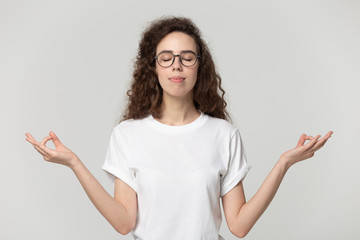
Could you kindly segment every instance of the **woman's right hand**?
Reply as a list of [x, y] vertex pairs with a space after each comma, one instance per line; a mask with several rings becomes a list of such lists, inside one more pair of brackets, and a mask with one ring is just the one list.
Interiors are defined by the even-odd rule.
[[[34, 138], [29, 132], [24, 135], [28, 138], [24, 139], [31, 143], [38, 152], [43, 156], [44, 160], [55, 163], [61, 164], [69, 167], [73, 169], [74, 167], [80, 160], [76, 154], [62, 144], [59, 139], [55, 134], [55, 133], [51, 131], [48, 136], [43, 138], [42, 142], [37, 142]], [[55, 150], [47, 147], [46, 144], [49, 140], [52, 140], [55, 146]]]

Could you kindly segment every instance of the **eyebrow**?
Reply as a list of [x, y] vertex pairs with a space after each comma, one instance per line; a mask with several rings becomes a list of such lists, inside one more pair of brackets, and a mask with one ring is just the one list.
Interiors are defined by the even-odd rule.
[[[196, 51], [190, 50], [182, 50], [180, 53], [192, 52], [196, 54], [197, 55]], [[160, 54], [162, 52], [169, 52], [174, 53], [174, 51], [170, 50], [163, 50], [158, 53], [156, 54]]]

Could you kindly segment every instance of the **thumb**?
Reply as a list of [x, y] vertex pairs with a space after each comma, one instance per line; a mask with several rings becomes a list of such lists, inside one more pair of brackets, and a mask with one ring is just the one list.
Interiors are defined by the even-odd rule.
[[299, 141], [298, 142], [297, 147], [302, 146], [303, 146], [306, 140], [306, 134], [302, 134], [300, 137]]
[[50, 131], [49, 134], [53, 141], [55, 145], [56, 146], [63, 145], [59, 139], [54, 132]]

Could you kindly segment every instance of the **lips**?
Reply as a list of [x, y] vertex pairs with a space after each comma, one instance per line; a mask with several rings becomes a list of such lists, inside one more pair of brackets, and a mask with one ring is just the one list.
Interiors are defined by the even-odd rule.
[[173, 77], [169, 78], [170, 81], [175, 82], [181, 82], [185, 80], [185, 78], [176, 76], [177, 77]]

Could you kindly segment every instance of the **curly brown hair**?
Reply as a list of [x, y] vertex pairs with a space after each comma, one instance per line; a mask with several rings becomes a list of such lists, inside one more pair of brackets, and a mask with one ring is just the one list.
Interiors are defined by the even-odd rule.
[[143, 33], [142, 38], [139, 44], [138, 52], [134, 66], [133, 78], [130, 90], [127, 91], [128, 101], [128, 105], [120, 122], [129, 119], [140, 119], [145, 117], [150, 114], [157, 118], [161, 117], [162, 89], [157, 78], [155, 62], [156, 49], [159, 42], [168, 34], [174, 32], [181, 32], [190, 36], [195, 40], [200, 58], [197, 80], [193, 90], [193, 98], [196, 109], [210, 116], [232, 121], [226, 109], [227, 104], [224, 98], [225, 92], [221, 86], [221, 77], [217, 72], [209, 49], [201, 37], [200, 31], [190, 19], [182, 17], [163, 17], [152, 22]]

